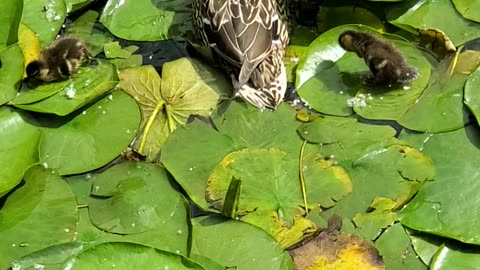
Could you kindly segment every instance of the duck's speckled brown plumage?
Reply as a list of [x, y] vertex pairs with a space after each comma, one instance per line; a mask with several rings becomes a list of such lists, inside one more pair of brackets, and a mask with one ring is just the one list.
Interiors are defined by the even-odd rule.
[[283, 1], [271, 0], [193, 0], [194, 16], [194, 27], [200, 39], [205, 45], [210, 46], [219, 57], [222, 64], [232, 76], [234, 87], [239, 95], [254, 105], [261, 108], [265, 107], [276, 108], [283, 98], [285, 93], [287, 82], [285, 68], [283, 63], [284, 55], [284, 49], [289, 41], [286, 19], [286, 7]]
[[373, 76], [370, 81], [378, 85], [391, 85], [397, 83], [404, 83], [416, 79], [418, 75], [417, 71], [407, 63], [405, 59], [399, 51], [395, 48], [394, 44], [366, 32], [350, 31], [344, 31], [339, 37], [339, 43], [343, 49], [356, 53], [358, 57], [363, 58], [365, 62], [368, 66]]

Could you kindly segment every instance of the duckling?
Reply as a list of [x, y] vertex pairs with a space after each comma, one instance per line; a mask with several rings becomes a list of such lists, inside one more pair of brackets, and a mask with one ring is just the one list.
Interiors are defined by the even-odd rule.
[[269, 107], [275, 109], [283, 99], [287, 88], [287, 80], [284, 62], [285, 49], [289, 41], [287, 18], [287, 4], [282, 0], [193, 0], [194, 18], [194, 29], [203, 44], [212, 48], [222, 66], [230, 75], [236, 92], [235, 96], [239, 96], [259, 108]]
[[45, 48], [41, 51], [39, 57], [35, 60], [29, 63], [26, 68], [27, 78], [30, 79], [34, 79], [46, 82], [50, 82], [69, 77], [77, 72], [79, 66], [91, 58], [92, 56], [84, 42], [78, 38], [74, 37], [61, 37]]
[[410, 66], [406, 61], [404, 57], [392, 43], [377, 37], [370, 33], [354, 31], [344, 31], [339, 37], [338, 41], [340, 45], [344, 50], [356, 53], [358, 57], [363, 58], [372, 73], [367, 82], [376, 85], [386, 85], [390, 86], [397, 83], [405, 83], [414, 80], [418, 77], [418, 73], [416, 69]]

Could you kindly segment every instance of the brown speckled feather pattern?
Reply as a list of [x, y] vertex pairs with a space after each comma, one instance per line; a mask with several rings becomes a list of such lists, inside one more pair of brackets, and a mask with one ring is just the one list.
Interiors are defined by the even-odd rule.
[[[384, 40], [369, 33], [353, 31], [346, 31], [340, 35], [339, 40], [340, 44], [348, 51], [354, 51], [361, 59], [362, 57], [373, 74], [372, 81], [377, 84], [391, 84], [399, 82], [402, 83], [408, 82], [417, 78], [418, 72], [406, 62], [405, 58], [397, 48], [391, 42]], [[342, 44], [342, 37], [349, 36], [349, 44]]]
[[283, 64], [284, 50], [289, 40], [287, 26], [284, 22], [285, 16], [281, 11], [284, 6], [277, 6], [277, 0], [194, 0], [193, 4], [194, 12], [194, 26], [199, 37], [204, 44], [210, 46], [222, 60], [228, 71], [233, 74], [232, 80], [238, 94], [257, 107], [269, 107], [276, 108], [283, 98], [286, 88], [286, 75]]

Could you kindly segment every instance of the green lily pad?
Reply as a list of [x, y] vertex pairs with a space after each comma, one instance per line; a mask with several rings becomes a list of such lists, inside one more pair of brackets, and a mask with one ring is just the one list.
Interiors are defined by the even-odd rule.
[[134, 2], [130, 2], [121, 0], [109, 0], [104, 9], [100, 20], [111, 33], [123, 39], [139, 41], [149, 41], [164, 40], [183, 35], [192, 30], [191, 5], [191, 1], [187, 0], [182, 0], [173, 2], [164, 0], [157, 1], [143, 0], [138, 0]]
[[309, 106], [315, 110], [326, 114], [342, 116], [350, 116], [353, 112], [353, 108], [349, 105], [348, 101], [355, 97], [356, 92], [362, 87], [362, 83], [361, 76], [369, 73], [368, 69], [363, 60], [352, 54], [347, 54], [336, 62], [333, 66], [322, 71], [316, 74], [305, 82], [297, 91], [303, 100], [307, 101]]
[[292, 270], [294, 269], [291, 257], [279, 247], [277, 242], [266, 233], [257, 227], [238, 221], [225, 219], [220, 217], [210, 216], [196, 218], [192, 220], [193, 228], [192, 253], [200, 255], [212, 259], [220, 264], [228, 267], [240, 269], [263, 270]]
[[398, 27], [416, 34], [418, 29], [428, 29], [426, 28], [440, 29], [447, 34], [456, 47], [470, 40], [480, 37], [480, 24], [463, 18], [457, 11], [451, 1], [408, 0], [393, 6], [387, 12], [387, 17], [388, 21]]
[[[26, 110], [45, 113], [53, 113], [61, 116], [65, 116], [87, 104], [97, 99], [107, 92], [112, 89], [118, 84], [115, 66], [107, 61], [100, 61], [98, 65], [91, 67], [86, 67], [80, 68], [77, 74], [72, 77], [70, 83], [66, 84], [61, 82], [57, 83], [47, 84], [40, 94], [30, 93], [36, 89], [28, 90], [25, 92], [26, 98], [21, 95], [18, 96], [19, 100], [13, 100], [12, 104], [17, 107]], [[34, 100], [40, 98], [40, 100]], [[27, 104], [23, 103], [30, 102]]]
[[130, 234], [139, 233], [154, 229], [162, 229], [165, 233], [165, 241], [187, 243], [188, 235], [187, 211], [189, 207], [185, 207], [183, 197], [170, 183], [165, 170], [154, 164], [130, 161], [118, 164], [97, 176], [93, 183], [91, 195], [89, 202], [89, 210], [91, 221], [98, 227], [108, 232], [120, 234]]
[[60, 30], [66, 16], [66, 6], [64, 0], [47, 0], [43, 1], [33, 0], [24, 0], [23, 12], [21, 21], [33, 30], [38, 36], [42, 48], [54, 40]]
[[352, 6], [330, 7], [321, 7], [317, 17], [317, 27], [319, 32], [321, 33], [338, 26], [348, 24], [362, 24], [373, 28], [379, 31], [383, 30], [384, 26], [381, 20], [374, 14], [368, 10], [360, 7]]
[[464, 102], [465, 104], [475, 116], [478, 122], [480, 123], [480, 95], [478, 94], [478, 90], [480, 87], [480, 68], [476, 68], [478, 69], [473, 73], [470, 76], [467, 80], [464, 89]]
[[127, 243], [105, 243], [88, 250], [73, 258], [69, 262], [65, 264], [64, 269], [80, 269], [113, 268], [122, 270], [131, 269], [143, 269], [147, 270], [166, 269], [170, 269], [186, 270], [190, 269], [199, 270], [205, 270], [205, 269], [187, 258], [177, 254], [155, 249], [150, 247]]
[[66, 33], [71, 36], [75, 36], [81, 38], [87, 44], [90, 51], [93, 56], [95, 56], [104, 50], [104, 44], [112, 41], [113, 37], [105, 28], [102, 24], [100, 24], [97, 20], [100, 14], [97, 11], [89, 10], [84, 13], [78, 18], [66, 29]]
[[[470, 126], [451, 132], [435, 134], [412, 134], [402, 133], [401, 138], [407, 141], [420, 141], [423, 152], [429, 155], [436, 165], [437, 169], [436, 181], [426, 184], [415, 197], [400, 213], [399, 219], [404, 225], [417, 230], [451, 238], [467, 243], [480, 244], [480, 239], [478, 227], [474, 225], [480, 209], [477, 203], [477, 188], [479, 181], [479, 175], [477, 174], [480, 141], [480, 134], [477, 126]], [[448, 159], [445, 159], [445, 153], [448, 153]], [[446, 190], [446, 186], [451, 187]]]
[[71, 13], [93, 2], [95, 0], [65, 0], [65, 2], [67, 9], [67, 13]]
[[361, 214], [360, 213], [354, 216], [353, 221], [356, 227], [360, 234], [370, 240], [374, 240], [379, 236], [381, 232], [378, 228], [382, 229], [386, 228], [394, 223], [397, 219], [393, 210], [397, 204], [395, 202], [387, 198], [376, 197], [369, 208], [374, 210]]
[[205, 199], [205, 191], [208, 178], [210, 174], [219, 162], [228, 154], [235, 150], [232, 139], [219, 133], [199, 120], [196, 120], [191, 123], [179, 128], [168, 138], [162, 151], [161, 161], [186, 192], [191, 200], [206, 211], [210, 206]]
[[110, 42], [104, 44], [104, 52], [107, 58], [127, 58], [134, 52], [139, 48], [136, 46], [131, 46], [124, 48], [120, 46], [119, 42]]
[[440, 237], [433, 235], [423, 233], [419, 233], [410, 234], [410, 236], [412, 245], [416, 253], [420, 258], [426, 265], [430, 265], [433, 257], [440, 247], [440, 246], [444, 244], [448, 239]]
[[3, 16], [0, 19], [0, 24], [2, 27], [0, 30], [0, 52], [5, 48], [17, 42], [18, 40], [18, 30], [19, 24], [22, 14], [23, 4], [23, 0], [13, 0], [11, 1], [2, 1], [0, 4], [0, 8], [2, 11]]
[[66, 123], [56, 128], [45, 128], [39, 146], [40, 158], [40, 162], [49, 167], [58, 171], [61, 175], [74, 174], [85, 172], [101, 167], [111, 161], [116, 157], [128, 146], [135, 136], [140, 122], [140, 113], [137, 105], [133, 99], [123, 92], [118, 90], [98, 101]]
[[74, 84], [71, 79], [67, 80], [55, 82], [46, 84], [42, 84], [37, 87], [33, 89], [26, 88], [22, 88], [20, 92], [16, 95], [14, 99], [10, 101], [10, 104], [15, 105], [19, 105], [33, 103], [44, 99], [54, 95], [61, 91], [68, 86], [70, 88]]
[[[95, 226], [90, 218], [89, 212], [87, 208], [79, 208], [79, 221], [76, 232], [76, 240], [84, 245], [84, 250], [106, 242], [128, 242], [143, 245], [184, 255], [188, 255], [188, 239], [190, 236], [190, 230], [183, 228], [189, 224], [189, 220], [186, 218], [190, 212], [187, 200], [182, 197], [182, 201], [176, 204], [176, 209], [172, 210], [173, 216], [168, 219], [169, 221], [164, 224], [162, 220], [161, 225], [153, 229], [139, 233], [129, 234], [124, 234], [110, 233]], [[92, 188], [92, 184], [96, 181], [98, 174], [88, 174], [68, 177], [67, 180], [75, 194], [79, 205], [87, 205], [92, 198], [90, 194]], [[141, 222], [136, 220], [136, 223]]]
[[411, 269], [419, 270], [428, 269], [426, 265], [419, 259], [412, 247], [409, 236], [401, 224], [397, 223], [386, 230], [375, 243], [377, 249], [384, 260], [386, 269], [398, 270]]
[[19, 188], [8, 197], [0, 212], [0, 235], [3, 244], [0, 247], [0, 252], [2, 255], [0, 261], [0, 268], [5, 269], [15, 260], [25, 255], [42, 249], [52, 245], [69, 242], [73, 239], [76, 226], [78, 220], [76, 203], [75, 198], [69, 187], [63, 179], [49, 170], [40, 166], [36, 166], [28, 170], [25, 176], [25, 184]]
[[141, 154], [147, 156], [148, 160], [158, 160], [159, 153], [169, 135], [178, 127], [184, 125], [191, 114], [196, 114], [206, 116], [214, 109], [219, 101], [225, 98], [230, 88], [227, 80], [216, 71], [195, 61], [183, 58], [178, 60], [164, 64], [161, 78], [152, 66], [145, 66], [121, 70], [120, 77], [121, 81], [120, 87], [136, 99], [140, 106], [143, 118], [141, 136], [135, 141], [134, 148]]
[[213, 120], [220, 133], [197, 120], [177, 129], [168, 139], [162, 151], [162, 162], [180, 185], [184, 188], [194, 202], [204, 209], [208, 209], [209, 205], [205, 200], [205, 190], [208, 178], [213, 170], [228, 153], [245, 148], [277, 148], [287, 153], [294, 154], [298, 159], [301, 146], [301, 141], [296, 132], [299, 123], [295, 121], [295, 112], [287, 105], [281, 104], [275, 112], [269, 110], [262, 112], [252, 106], [232, 102], [225, 113], [216, 112], [212, 113]]
[[[299, 129], [299, 134], [309, 141], [320, 144], [320, 152], [345, 168], [352, 181], [352, 192], [329, 209], [324, 212], [327, 217], [335, 213], [346, 219], [352, 219], [366, 214], [372, 202], [379, 197], [387, 198], [395, 202], [394, 208], [397, 209], [407, 202], [420, 189], [424, 181], [433, 179], [434, 173], [434, 168], [430, 159], [419, 151], [411, 147], [402, 144], [393, 138], [395, 132], [390, 126], [375, 126], [359, 123], [355, 119], [335, 117], [324, 117], [302, 125]], [[385, 227], [385, 222], [370, 223], [367, 230], [361, 230], [351, 231], [368, 238], [372, 236], [372, 231], [377, 231]], [[381, 216], [388, 219], [388, 212]]]
[[85, 247], [83, 243], [77, 242], [72, 242], [68, 243], [60, 244], [50, 246], [46, 248], [29, 254], [15, 261], [12, 265], [12, 269], [21, 269], [34, 270], [43, 267], [50, 270], [60, 270], [65, 263], [70, 257], [75, 256], [82, 252]]
[[444, 244], [446, 245], [441, 245], [433, 257], [430, 265], [431, 269], [440, 270], [454, 270], [473, 269], [477, 268], [480, 263], [480, 249], [476, 246], [463, 246]]
[[109, 61], [115, 65], [119, 69], [141, 66], [143, 62], [143, 58], [142, 55], [131, 55], [140, 47], [136, 46], [131, 46], [124, 48], [120, 47], [119, 42], [104, 43], [104, 52]]
[[461, 0], [452, 0], [453, 3], [458, 12], [464, 17], [468, 19], [473, 21], [480, 22], [480, 14], [476, 11], [480, 10], [480, 2], [475, 1]]
[[236, 149], [251, 148], [276, 148], [286, 153], [295, 155], [298, 159], [302, 142], [296, 131], [300, 123], [296, 121], [295, 112], [291, 107], [285, 104], [281, 105], [274, 111], [260, 111], [255, 107], [241, 103], [232, 102], [223, 114], [221, 108], [213, 112], [211, 116], [217, 130], [232, 139]]
[[322, 154], [329, 156], [334, 155], [333, 157], [340, 165], [350, 166], [356, 160], [366, 153], [379, 147], [379, 145], [388, 145], [395, 142], [391, 142], [396, 132], [391, 126], [371, 125], [360, 123], [354, 118], [331, 117], [321, 117], [312, 122], [306, 123], [301, 125], [298, 130], [299, 134], [305, 139], [310, 142], [322, 145]]
[[430, 132], [434, 133], [454, 130], [463, 127], [467, 118], [469, 112], [463, 105], [463, 89], [468, 76], [463, 74], [454, 73], [451, 78], [446, 81], [438, 80], [431, 82], [423, 94], [418, 100], [397, 122], [407, 128], [415, 131]]
[[[228, 154], [213, 171], [208, 180], [206, 195], [207, 201], [215, 208], [221, 211], [232, 177], [242, 180], [242, 187], [237, 212], [241, 220], [248, 222], [262, 228], [275, 237], [282, 247], [290, 246], [295, 243], [306, 234], [315, 230], [314, 224], [303, 218], [306, 212], [303, 206], [302, 194], [298, 174], [298, 156], [292, 157], [277, 149], [247, 149]], [[334, 203], [331, 199], [339, 200], [351, 190], [351, 184], [348, 175], [340, 168], [326, 162], [316, 161], [314, 155], [307, 155], [303, 164], [307, 191], [308, 206], [312, 208], [319, 207], [331, 207]], [[259, 183], [258, 179], [263, 179]]]
[[11, 100], [15, 97], [20, 86], [23, 74], [24, 69], [23, 56], [22, 52], [19, 46], [16, 44], [10, 46], [4, 50], [0, 52], [0, 63], [1, 61], [0, 70], [0, 106]]
[[25, 170], [30, 166], [38, 161], [38, 153], [37, 148], [41, 133], [40, 129], [28, 123], [29, 117], [9, 107], [2, 107], [0, 110], [0, 140], [2, 145], [0, 148], [0, 159], [3, 164], [8, 164], [8, 166], [4, 166], [0, 176], [0, 198], [16, 186], [22, 180]]
[[224, 270], [227, 268], [226, 267], [221, 265], [214, 261], [209, 258], [196, 254], [190, 254], [189, 258], [193, 260], [197, 263], [199, 264], [206, 269], [211, 270]]

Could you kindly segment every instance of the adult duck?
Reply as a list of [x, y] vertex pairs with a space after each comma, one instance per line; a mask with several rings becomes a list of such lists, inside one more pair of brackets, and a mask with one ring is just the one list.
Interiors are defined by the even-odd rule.
[[258, 108], [263, 108], [267, 107], [275, 109], [283, 100], [287, 86], [287, 80], [284, 62], [285, 49], [289, 41], [287, 18], [287, 8], [285, 0], [193, 0], [194, 21], [194, 29], [203, 44], [212, 48], [215, 54], [219, 56], [222, 65], [230, 75], [236, 92], [235, 96], [240, 96]]

